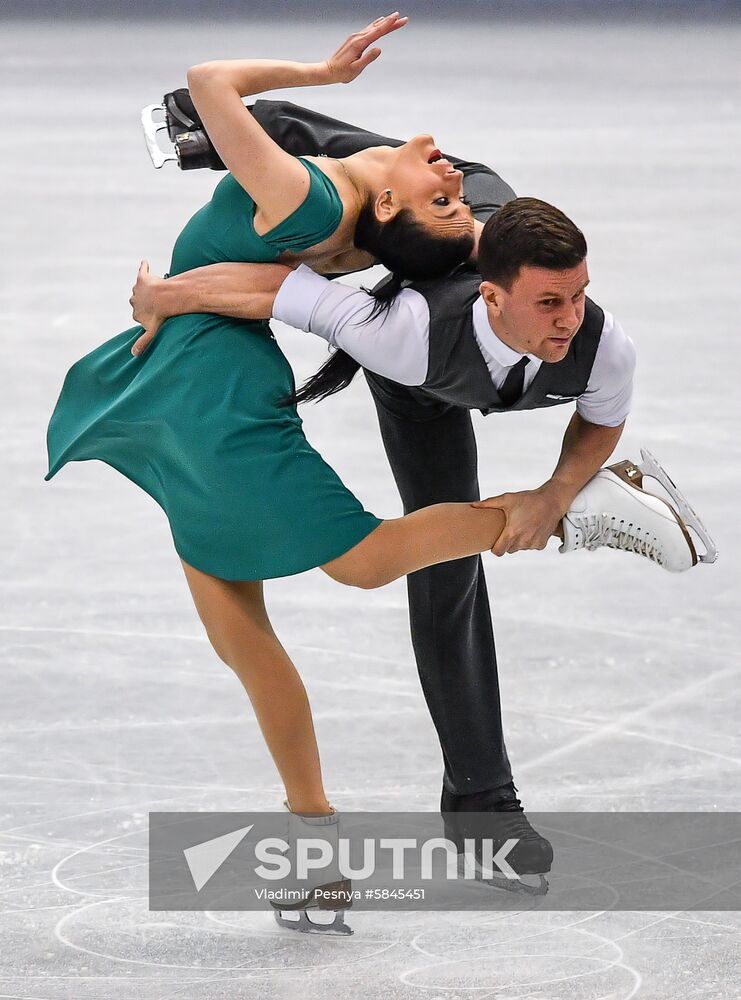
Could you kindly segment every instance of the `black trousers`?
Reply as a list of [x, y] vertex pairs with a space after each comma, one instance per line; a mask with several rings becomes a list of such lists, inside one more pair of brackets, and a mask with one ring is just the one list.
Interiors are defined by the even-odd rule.
[[[445, 764], [444, 783], [448, 790], [462, 794], [487, 789], [510, 781], [511, 773], [503, 739], [495, 647], [482, 561], [476, 557], [443, 564], [408, 576], [408, 588], [412, 639], [424, 694], [441, 744]], [[376, 405], [387, 455], [407, 512], [438, 502], [479, 499], [475, 440], [468, 410], [442, 403], [366, 371]], [[383, 137], [286, 102], [258, 101], [252, 109], [254, 116], [282, 147], [294, 155], [320, 153], [341, 157], [378, 144], [400, 145], [399, 140]], [[516, 194], [504, 180], [486, 166], [453, 158], [454, 164], [465, 172], [465, 191], [478, 218], [485, 219]]]
[[[433, 566], [407, 576], [411, 635], [423, 692], [440, 741], [444, 762], [444, 786], [453, 793], [466, 794], [505, 784], [512, 776], [503, 736], [495, 644], [489, 603], [481, 556], [476, 556]], [[407, 513], [434, 503], [479, 500], [476, 442], [469, 410], [432, 399], [419, 392], [365, 371], [377, 410], [381, 433], [388, 459]]]

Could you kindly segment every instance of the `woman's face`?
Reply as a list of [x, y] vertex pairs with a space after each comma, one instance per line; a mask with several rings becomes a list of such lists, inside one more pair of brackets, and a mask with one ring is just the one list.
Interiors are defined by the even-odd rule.
[[418, 135], [397, 149], [388, 178], [388, 186], [392, 192], [392, 198], [398, 208], [410, 208], [421, 223], [441, 235], [461, 235], [473, 232], [473, 217], [470, 209], [463, 200], [463, 174], [443, 158], [431, 135]]

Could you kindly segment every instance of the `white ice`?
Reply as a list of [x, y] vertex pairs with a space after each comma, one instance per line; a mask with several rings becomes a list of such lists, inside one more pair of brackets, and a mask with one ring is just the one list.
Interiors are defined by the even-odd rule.
[[[44, 430], [66, 369], [87, 350], [130, 325], [127, 298], [142, 256], [163, 273], [173, 237], [219, 178], [210, 172], [153, 171], [139, 133], [138, 110], [184, 80], [187, 65], [209, 58], [260, 55], [321, 59], [352, 25], [294, 24], [274, 23], [115, 24], [86, 22], [5, 25], [1, 36], [2, 116], [2, 515], [3, 521], [0, 896], [0, 997], [46, 1000], [191, 1000], [340, 996], [360, 1000], [587, 1000], [741, 997], [740, 916], [733, 913], [536, 913], [530, 905], [495, 913], [357, 913], [351, 940], [305, 940], [280, 931], [267, 914], [164, 914], [147, 912], [147, 811], [279, 809], [282, 791], [241, 688], [204, 641], [160, 508], [110, 469], [96, 463], [75, 464], [45, 485]], [[628, 555], [529, 553], [486, 562], [496, 622], [507, 741], [517, 783], [528, 810], [741, 810], [741, 736], [739, 732], [738, 443], [741, 104], [738, 25], [510, 25], [493, 16], [478, 25], [420, 20], [386, 43], [383, 60], [352, 86], [284, 95], [393, 136], [431, 130], [441, 148], [492, 164], [519, 192], [548, 198], [572, 215], [589, 237], [593, 297], [618, 316], [639, 350], [635, 406], [617, 457], [637, 457], [641, 444], [655, 452], [717, 536], [719, 563], [675, 578]], [[434, 810], [440, 791], [441, 756], [415, 673], [402, 582], [370, 594], [342, 589], [318, 571], [268, 585], [269, 606], [279, 635], [296, 658], [312, 699], [330, 798], [339, 809]], [[364, 383], [304, 413], [307, 434], [372, 511], [395, 516], [400, 508]], [[556, 409], [477, 421], [483, 493], [531, 487], [548, 477], [568, 411]], [[278, 332], [300, 380], [319, 364], [325, 351], [305, 333]]]

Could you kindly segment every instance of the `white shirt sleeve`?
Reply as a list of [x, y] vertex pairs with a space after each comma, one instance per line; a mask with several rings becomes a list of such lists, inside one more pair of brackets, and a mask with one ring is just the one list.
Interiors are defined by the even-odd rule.
[[276, 297], [273, 308], [273, 318], [321, 337], [333, 346], [342, 349], [371, 371], [408, 386], [420, 386], [426, 379], [429, 360], [429, 310], [423, 295], [411, 289], [404, 289], [397, 295], [387, 312], [369, 319], [374, 301], [367, 292], [318, 276], [304, 264], [285, 279]]
[[631, 405], [636, 354], [633, 343], [610, 313], [605, 312], [605, 320], [602, 334], [586, 390], [578, 399], [576, 405], [577, 412], [587, 421], [598, 425], [614, 427], [618, 426], [627, 418]]

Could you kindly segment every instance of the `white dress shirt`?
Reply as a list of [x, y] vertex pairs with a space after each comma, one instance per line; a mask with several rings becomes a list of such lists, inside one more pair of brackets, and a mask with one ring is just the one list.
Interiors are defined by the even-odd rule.
[[[385, 314], [369, 318], [375, 301], [366, 292], [319, 276], [304, 264], [284, 280], [273, 305], [273, 318], [316, 335], [355, 358], [364, 368], [408, 386], [420, 386], [425, 382], [428, 370], [430, 313], [426, 298], [411, 288], [402, 289]], [[625, 420], [630, 409], [635, 356], [633, 343], [610, 313], [605, 312], [604, 327], [586, 390], [576, 401], [577, 410], [586, 421], [603, 426], [617, 426]], [[484, 301], [480, 296], [473, 305], [473, 327], [476, 340], [496, 388], [500, 389], [510, 369], [523, 357], [499, 338], [489, 323]], [[525, 390], [529, 386], [543, 361], [528, 354], [530, 362], [525, 369]]]

